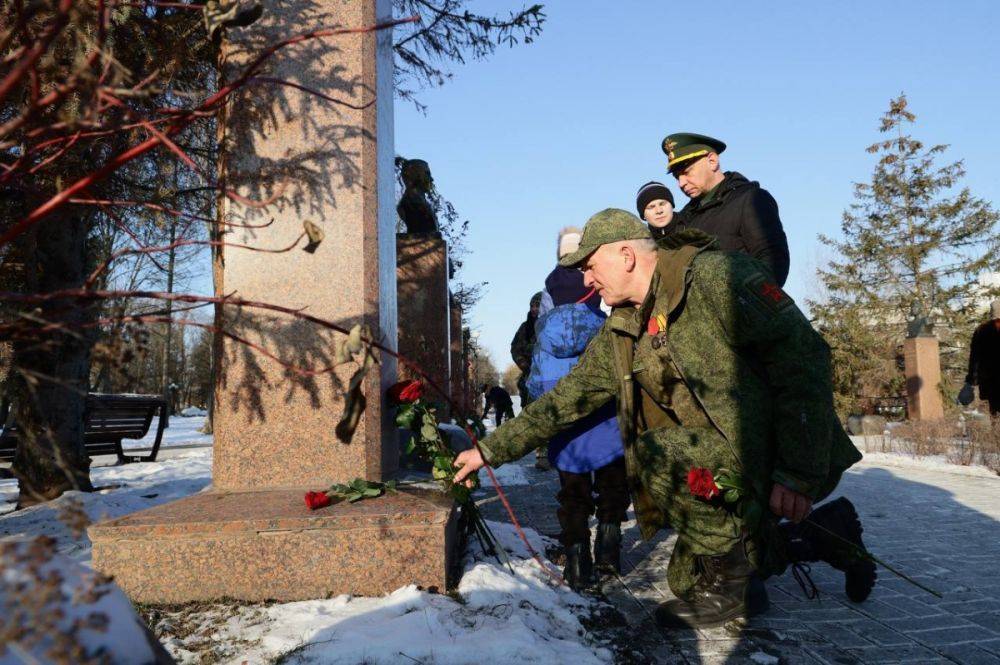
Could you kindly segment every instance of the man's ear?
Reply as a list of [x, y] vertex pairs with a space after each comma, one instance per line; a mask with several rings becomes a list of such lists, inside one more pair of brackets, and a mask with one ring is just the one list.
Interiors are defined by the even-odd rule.
[[717, 172], [720, 168], [719, 157], [717, 153], [711, 152], [706, 157], [712, 172]]
[[633, 247], [627, 244], [623, 244], [620, 249], [621, 255], [624, 260], [625, 268], [626, 272], [631, 272], [635, 269], [637, 260], [636, 253]]

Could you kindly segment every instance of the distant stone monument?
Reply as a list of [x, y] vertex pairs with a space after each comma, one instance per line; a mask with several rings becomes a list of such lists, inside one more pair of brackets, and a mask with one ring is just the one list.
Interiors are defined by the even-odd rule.
[[[451, 315], [448, 282], [448, 254], [446, 241], [436, 235], [418, 234], [401, 234], [396, 237], [397, 252], [398, 351], [402, 356], [416, 364], [427, 377], [446, 394], [451, 395]], [[402, 362], [399, 367], [399, 379], [416, 379], [423, 378], [411, 367]], [[431, 399], [445, 402], [440, 396], [432, 394]]]
[[467, 412], [469, 408], [466, 402], [466, 380], [464, 342], [462, 331], [463, 313], [460, 303], [452, 295], [450, 299], [450, 376], [452, 400], [462, 409]]
[[[334, 432], [344, 408], [344, 388], [355, 368], [353, 363], [313, 376], [297, 376], [276, 360], [217, 335], [219, 366], [215, 396], [213, 485], [209, 491], [90, 527], [94, 568], [112, 575], [133, 600], [148, 603], [177, 603], [226, 597], [250, 601], [324, 598], [339, 594], [380, 595], [410, 583], [445, 590], [455, 532], [454, 504], [440, 492], [409, 489], [352, 504], [343, 502], [311, 512], [304, 503], [304, 493], [360, 477], [379, 481], [394, 475], [398, 461], [397, 433], [381, 397], [396, 378], [396, 363], [386, 354], [362, 382], [368, 405], [350, 443], [339, 442]], [[381, 31], [306, 42], [275, 57], [270, 74], [337, 97], [354, 88], [361, 102], [356, 109], [328, 103], [286, 86], [254, 86], [232, 104], [224, 123], [223, 170], [229, 185], [248, 197], [266, 198], [266, 177], [275, 172], [291, 177], [280, 204], [263, 211], [221, 199], [221, 219], [258, 228], [232, 228], [226, 240], [261, 248], [285, 247], [301, 234], [306, 220], [321, 228], [325, 239], [304, 252], [273, 254], [226, 247], [216, 261], [216, 288], [249, 300], [278, 303], [349, 327], [359, 323], [390, 344], [396, 339], [395, 220], [393, 209], [392, 31]], [[316, 368], [330, 366], [338, 336], [290, 317], [248, 309], [224, 308], [217, 312], [218, 325], [258, 344], [285, 363]], [[224, 44], [224, 66], [229, 76], [268, 44], [303, 31], [302, 10], [278, 4], [236, 42]], [[310, 26], [369, 26], [391, 18], [390, 0], [321, 0], [308, 8]]]
[[907, 331], [907, 337], [904, 342], [904, 363], [907, 397], [907, 411], [909, 419], [918, 421], [939, 420], [945, 417], [939, 387], [941, 377], [939, 347], [939, 342], [933, 330], [933, 322], [915, 300], [911, 307]]
[[427, 162], [419, 159], [413, 159], [404, 161], [401, 170], [401, 175], [405, 189], [403, 194], [397, 206], [397, 212], [400, 218], [404, 223], [407, 234], [438, 234], [439, 230], [437, 216], [427, 198], [433, 188], [433, 179]]

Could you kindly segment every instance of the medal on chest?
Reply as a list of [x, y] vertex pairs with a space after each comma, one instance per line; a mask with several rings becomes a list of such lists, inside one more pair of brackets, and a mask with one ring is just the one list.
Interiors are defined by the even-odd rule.
[[667, 324], [667, 320], [665, 315], [661, 313], [650, 317], [647, 323], [647, 334], [652, 337], [651, 344], [654, 349], [658, 349], [665, 343]]

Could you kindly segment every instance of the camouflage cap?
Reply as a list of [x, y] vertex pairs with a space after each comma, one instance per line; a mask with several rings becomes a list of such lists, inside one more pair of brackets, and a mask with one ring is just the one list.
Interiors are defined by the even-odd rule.
[[602, 245], [615, 242], [638, 239], [648, 239], [652, 237], [648, 227], [634, 215], [622, 209], [609, 208], [598, 212], [589, 219], [584, 227], [579, 249], [574, 252], [563, 257], [559, 261], [559, 265], [565, 267], [575, 267], [583, 261]]
[[708, 136], [692, 133], [675, 133], [667, 136], [663, 141], [661, 146], [664, 152], [668, 157], [668, 171], [672, 171], [677, 166], [713, 152], [720, 155], [726, 148], [726, 143]]

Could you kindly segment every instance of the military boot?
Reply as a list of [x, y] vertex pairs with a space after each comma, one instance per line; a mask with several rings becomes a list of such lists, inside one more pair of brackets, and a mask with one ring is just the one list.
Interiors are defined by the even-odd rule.
[[594, 544], [595, 569], [599, 572], [610, 574], [621, 574], [621, 529], [618, 523], [599, 523]]
[[858, 549], [866, 551], [861, 536], [863, 529], [854, 506], [847, 498], [842, 497], [816, 509], [800, 524], [785, 523], [780, 526], [787, 538], [787, 552], [792, 562], [808, 562], [823, 561], [845, 573], [845, 592], [853, 602], [862, 602], [868, 597], [877, 579], [875, 563], [858, 555]]
[[707, 628], [720, 626], [737, 619], [745, 619], [764, 612], [769, 604], [765, 586], [747, 559], [743, 543], [739, 543], [726, 555], [712, 557], [708, 556], [697, 556], [697, 564], [700, 575], [689, 595], [684, 599], [676, 599], [660, 604], [655, 611], [656, 622], [663, 628]]
[[563, 576], [567, 584], [575, 591], [580, 591], [592, 584], [593, 580], [593, 564], [591, 556], [589, 538], [587, 542], [570, 545], [565, 548], [566, 561]]

